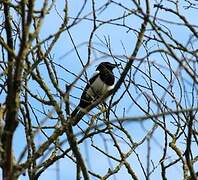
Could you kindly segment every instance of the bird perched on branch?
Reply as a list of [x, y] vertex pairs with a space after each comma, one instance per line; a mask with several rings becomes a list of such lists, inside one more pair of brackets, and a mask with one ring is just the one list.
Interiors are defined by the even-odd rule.
[[73, 118], [72, 124], [73, 126], [77, 125], [77, 124], [80, 120], [86, 113], [87, 112], [86, 108], [91, 105], [94, 101], [98, 100], [99, 98], [103, 96], [108, 92], [114, 88], [114, 86], [115, 78], [113, 73], [113, 69], [118, 66], [117, 64], [113, 64], [109, 62], [101, 62], [96, 69], [96, 71], [92, 77], [87, 84], [81, 96], [81, 97], [80, 101], [78, 105], [74, 110], [71, 115], [72, 120]]

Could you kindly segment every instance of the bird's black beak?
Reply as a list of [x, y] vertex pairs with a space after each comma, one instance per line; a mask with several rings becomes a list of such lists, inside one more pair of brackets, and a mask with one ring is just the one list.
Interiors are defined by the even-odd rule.
[[121, 63], [115, 63], [117, 64], [112, 64], [112, 66], [113, 68], [121, 66]]

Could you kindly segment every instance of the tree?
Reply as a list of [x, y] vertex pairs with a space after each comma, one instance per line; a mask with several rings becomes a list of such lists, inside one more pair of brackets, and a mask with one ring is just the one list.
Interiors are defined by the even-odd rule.
[[[197, 41], [198, 35], [196, 19], [191, 18], [197, 14], [197, 1], [148, 1], [123, 1], [105, 0], [101, 1], [87, 0], [76, 2], [65, 0], [64, 2], [27, 0], [16, 1], [2, 0], [1, 5], [1, 32], [0, 43], [1, 47], [0, 64], [0, 73], [1, 129], [0, 162], [3, 180], [17, 179], [23, 175], [30, 179], [42, 179], [43, 174], [48, 173], [50, 167], [59, 162], [67, 162], [72, 168], [60, 165], [57, 171], [57, 179], [66, 176], [68, 169], [76, 170], [66, 177], [76, 179], [106, 179], [124, 177], [131, 179], [169, 179], [172, 175], [173, 170], [177, 169], [175, 179], [196, 179], [198, 174], [197, 163], [198, 158], [197, 149], [198, 141], [197, 137], [198, 85]], [[75, 128], [71, 126], [71, 111], [75, 108], [84, 87], [96, 65], [105, 59], [112, 62], [121, 63], [121, 67], [116, 70], [116, 81], [115, 88], [109, 93], [110, 97], [105, 106], [99, 105], [101, 100], [93, 104], [90, 111], [79, 123]], [[101, 159], [103, 165], [99, 164]]]

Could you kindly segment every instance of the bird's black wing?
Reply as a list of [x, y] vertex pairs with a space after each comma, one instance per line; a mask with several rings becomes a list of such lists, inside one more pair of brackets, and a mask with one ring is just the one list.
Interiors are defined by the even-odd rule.
[[91, 84], [96, 80], [99, 75], [99, 72], [96, 72], [89, 80], [89, 81], [84, 89], [80, 99], [80, 101], [78, 105], [71, 114], [71, 117], [74, 117], [78, 112], [80, 108], [85, 108], [90, 105], [93, 99], [91, 96], [87, 95], [87, 92], [90, 87]]
[[100, 75], [99, 72], [96, 72], [90, 79], [85, 88], [81, 96], [80, 102], [78, 106], [84, 108], [85, 108], [91, 104], [93, 100], [93, 96], [92, 98], [91, 96], [87, 94], [87, 92], [91, 85], [99, 76]]

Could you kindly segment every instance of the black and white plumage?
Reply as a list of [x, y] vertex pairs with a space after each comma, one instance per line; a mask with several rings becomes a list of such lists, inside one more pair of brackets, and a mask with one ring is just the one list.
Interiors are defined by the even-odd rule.
[[71, 116], [73, 119], [72, 125], [75, 126], [80, 120], [86, 112], [86, 108], [99, 98], [106, 94], [106, 93], [114, 88], [115, 76], [114, 78], [113, 69], [118, 65], [107, 62], [101, 62], [96, 69], [96, 71], [92, 77], [87, 84], [81, 96], [81, 97], [80, 101], [78, 105], [74, 110], [71, 115]]

